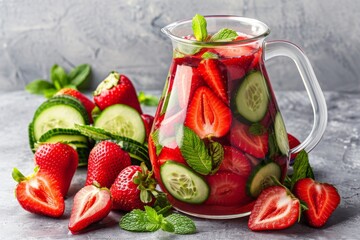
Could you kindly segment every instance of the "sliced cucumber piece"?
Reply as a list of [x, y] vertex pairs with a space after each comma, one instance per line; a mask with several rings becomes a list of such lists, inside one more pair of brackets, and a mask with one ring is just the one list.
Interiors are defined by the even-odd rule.
[[53, 143], [59, 142], [68, 143], [72, 142], [74, 143], [79, 142], [84, 144], [87, 145], [88, 141], [87, 137], [83, 135], [78, 131], [73, 129], [55, 128], [48, 131], [41, 136], [38, 141], [39, 142], [44, 143], [42, 142]]
[[49, 100], [40, 105], [40, 106], [36, 111], [34, 115], [33, 122], [33, 128], [34, 138], [37, 142], [43, 134], [48, 131], [55, 128], [74, 128], [74, 123], [81, 124], [88, 124], [88, 117], [86, 113], [84, 116], [84, 107], [74, 102], [70, 102]]
[[243, 80], [234, 95], [232, 102], [232, 109], [235, 113], [235, 115], [239, 115], [247, 121], [252, 123], [261, 121], [264, 117], [268, 109], [269, 95], [267, 85], [264, 77], [260, 71], [255, 71], [249, 73]]
[[175, 198], [180, 201], [188, 203], [196, 204], [200, 204], [207, 200], [210, 193], [210, 189], [208, 185], [204, 179], [200, 175], [196, 173], [191, 169], [182, 164], [178, 163], [174, 161], [166, 161], [160, 168], [161, 179], [167, 191]]
[[274, 176], [275, 178], [279, 180], [281, 176], [281, 169], [279, 165], [274, 162], [269, 162], [267, 163], [261, 163], [254, 169], [247, 182], [247, 189], [248, 195], [252, 196], [253, 197], [257, 197], [260, 193], [262, 191], [263, 185], [264, 180], [270, 176]]
[[33, 122], [31, 122], [28, 126], [28, 133], [29, 143], [31, 151], [35, 152], [35, 144], [36, 140], [34, 135]]
[[276, 116], [275, 117], [274, 127], [275, 131], [276, 141], [280, 150], [282, 154], [287, 155], [289, 154], [289, 143], [287, 133], [283, 119], [280, 112], [277, 112]]
[[95, 127], [102, 128], [107, 131], [113, 134], [122, 136], [130, 138], [139, 142], [143, 143], [145, 139], [146, 133], [144, 124], [140, 114], [139, 114], [137, 110], [129, 106], [122, 104], [115, 104], [104, 109], [96, 119], [94, 125]]

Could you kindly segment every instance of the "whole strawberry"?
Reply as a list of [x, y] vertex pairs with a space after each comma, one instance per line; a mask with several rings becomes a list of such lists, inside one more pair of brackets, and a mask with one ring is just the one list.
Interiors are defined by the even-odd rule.
[[108, 141], [102, 141], [94, 146], [89, 155], [88, 164], [88, 168], [86, 181], [86, 185], [91, 185], [94, 181], [98, 182], [101, 186], [105, 187], [110, 188], [113, 183], [120, 172], [126, 167], [131, 165], [131, 160], [129, 154], [123, 150], [121, 148], [118, 144]]
[[125, 104], [134, 108], [141, 114], [142, 112], [138, 99], [136, 91], [131, 81], [124, 75], [122, 75], [114, 71], [104, 80], [98, 85], [97, 89], [93, 92], [95, 104], [102, 110], [109, 106], [116, 104]]
[[94, 183], [94, 185], [89, 185], [84, 187], [75, 195], [69, 223], [68, 228], [72, 233], [76, 233], [86, 228], [91, 224], [99, 221], [106, 217], [110, 213], [112, 205], [111, 195], [109, 189], [101, 187], [98, 183]]
[[43, 172], [38, 171], [38, 167], [36, 167], [34, 174], [26, 177], [21, 173], [18, 169], [14, 168], [12, 175], [15, 181], [19, 182], [18, 183], [15, 190], [15, 195], [22, 208], [32, 213], [43, 215], [56, 218], [62, 216], [64, 212], [65, 208], [65, 203], [58, 184], [56, 180], [51, 176]]
[[152, 176], [152, 172], [148, 171], [144, 163], [142, 163], [141, 166], [133, 165], [127, 167], [121, 171], [113, 184], [110, 189], [111, 194], [113, 198], [113, 209], [125, 211], [130, 211], [134, 209], [144, 209], [144, 205], [152, 205], [154, 201], [154, 196], [157, 196], [156, 187], [156, 180]]
[[93, 102], [83, 94], [79, 91], [75, 89], [71, 88], [63, 88], [57, 92], [56, 95], [68, 95], [74, 97], [80, 101], [84, 106], [87, 112], [91, 123], [93, 122], [92, 117], [92, 111], [95, 107], [95, 103]]
[[62, 143], [47, 143], [39, 146], [35, 152], [34, 159], [35, 165], [38, 165], [40, 169], [39, 172], [44, 172], [54, 178], [58, 182], [63, 197], [65, 197], [69, 189], [71, 181], [74, 175], [78, 165], [78, 155], [74, 148], [69, 145]]

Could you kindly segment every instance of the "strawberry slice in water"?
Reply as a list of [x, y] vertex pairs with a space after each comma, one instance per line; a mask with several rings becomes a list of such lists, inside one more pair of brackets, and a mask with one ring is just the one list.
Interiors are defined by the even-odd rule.
[[229, 146], [224, 146], [224, 158], [222, 162], [219, 170], [222, 171], [229, 171], [242, 176], [247, 177], [250, 175], [251, 169], [251, 163], [249, 159], [239, 150], [233, 147]]
[[215, 59], [206, 59], [202, 61], [201, 61], [198, 67], [198, 70], [200, 74], [203, 78], [208, 86], [212, 89], [217, 96], [221, 98], [221, 100], [225, 102], [223, 103], [230, 104], [228, 103], [229, 101], [227, 91], [226, 70], [222, 63], [219, 60]]
[[169, 160], [177, 162], [182, 164], [187, 165], [186, 161], [182, 155], [178, 146], [177, 146], [173, 148], [167, 147], [163, 147], [159, 155], [158, 160], [158, 165], [160, 166]]
[[250, 55], [248, 56], [244, 56], [233, 58], [225, 58], [221, 60], [227, 68], [228, 80], [229, 81], [239, 80], [240, 79], [245, 76], [246, 73], [248, 69], [254, 58], [254, 55]]
[[250, 126], [246, 125], [235, 120], [234, 120], [232, 125], [232, 129], [230, 135], [230, 141], [232, 145], [253, 156], [259, 158], [264, 158], [268, 150], [268, 133], [265, 133], [261, 135], [253, 135], [249, 130]]
[[231, 112], [227, 105], [216, 96], [209, 88], [203, 86], [197, 89], [191, 102], [188, 109], [187, 114], [185, 121], [185, 125], [193, 130], [200, 138], [213, 137], [221, 137], [225, 135], [229, 130], [231, 125]]
[[213, 175], [206, 176], [207, 183], [211, 186], [211, 190], [210, 195], [205, 204], [214, 205], [222, 205], [226, 206], [233, 205], [239, 205], [244, 203], [250, 201], [250, 199], [246, 194], [246, 177], [238, 175], [234, 173], [226, 171], [219, 171]]

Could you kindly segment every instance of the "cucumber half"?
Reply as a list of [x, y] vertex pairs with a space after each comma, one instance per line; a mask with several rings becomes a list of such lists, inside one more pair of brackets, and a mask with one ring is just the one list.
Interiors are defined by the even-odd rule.
[[210, 189], [208, 185], [204, 179], [199, 175], [189, 168], [182, 164], [176, 163], [178, 162], [167, 160], [160, 168], [161, 179], [167, 191], [175, 198], [183, 202], [195, 204], [200, 204], [207, 200], [210, 193]]
[[260, 71], [254, 71], [246, 75], [234, 95], [232, 103], [232, 109], [235, 113], [235, 115], [239, 115], [247, 121], [253, 123], [261, 121], [264, 117], [268, 109], [269, 97], [267, 85], [264, 77]]
[[122, 104], [116, 104], [110, 106], [103, 110], [100, 114], [96, 119], [94, 125], [96, 127], [101, 128], [113, 134], [130, 138], [141, 143], [143, 143], [145, 140], [146, 133], [144, 124], [140, 114], [139, 114], [137, 110], [129, 106]]
[[280, 180], [281, 174], [281, 169], [279, 165], [274, 162], [270, 162], [266, 163], [260, 163], [253, 171], [247, 182], [247, 191], [248, 195], [255, 198], [259, 195], [263, 188], [263, 184], [265, 179], [266, 179], [270, 176], [274, 176], [276, 179]]
[[289, 143], [287, 133], [283, 119], [279, 111], [276, 115], [275, 118], [274, 127], [275, 131], [276, 141], [280, 150], [282, 154], [287, 155], [289, 154]]

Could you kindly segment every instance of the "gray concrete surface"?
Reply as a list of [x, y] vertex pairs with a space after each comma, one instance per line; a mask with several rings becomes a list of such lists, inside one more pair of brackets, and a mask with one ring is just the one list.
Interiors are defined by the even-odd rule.
[[[360, 55], [359, 33], [360, 2], [351, 0], [336, 1], [338, 0], [305, 0], [301, 1], [293, 0], [226, 0], [222, 1], [210, 0], [204, 1], [182, 0], [124, 0], [120, 1], [110, 0], [106, 1], [96, 0], [34, 0], [30, 1], [12, 0], [0, 0], [0, 90], [18, 90], [24, 88], [25, 84], [35, 79], [49, 77], [48, 71], [55, 62], [69, 69], [84, 62], [93, 65], [93, 89], [111, 70], [118, 70], [132, 79], [138, 89], [157, 90], [162, 89], [170, 62], [171, 54], [171, 43], [160, 31], [161, 27], [178, 20], [193, 17], [196, 13], [205, 14], [233, 14], [256, 18], [268, 24], [272, 31], [269, 39], [284, 39], [298, 44], [305, 52], [313, 64], [321, 85], [325, 90], [360, 91], [359, 69]], [[291, 61], [286, 58], [269, 61], [269, 71], [275, 89], [284, 90], [304, 90], [303, 86]]]
[[[317, 180], [334, 184], [337, 188], [341, 196], [341, 203], [325, 226], [320, 229], [311, 228], [301, 223], [282, 231], [254, 233], [247, 229], [247, 217], [233, 220], [214, 220], [194, 219], [197, 227], [197, 234], [184, 236], [175, 235], [159, 231], [155, 233], [134, 233], [121, 230], [117, 225], [122, 213], [113, 212], [98, 225], [98, 229], [76, 236], [69, 234], [67, 226], [69, 220], [73, 196], [84, 184], [86, 176], [86, 168], [78, 169], [73, 179], [66, 203], [65, 215], [59, 219], [53, 219], [31, 214], [23, 210], [19, 205], [14, 196], [14, 191], [16, 184], [11, 177], [12, 167], [16, 167], [26, 174], [30, 173], [33, 166], [33, 155], [30, 150], [27, 135], [27, 127], [33, 116], [35, 110], [45, 99], [22, 91], [0, 92], [0, 121], [3, 125], [0, 129], [0, 216], [0, 233], [1, 239], [144, 239], [183, 239], [187, 240], [194, 239], [227, 239], [337, 239], [360, 239], [360, 174], [360, 138], [360, 96], [356, 94], [329, 92], [325, 92], [329, 113], [329, 119], [327, 129], [321, 142], [309, 155]], [[309, 102], [304, 92], [288, 92], [276, 92], [277, 99], [284, 118], [288, 131], [303, 140], [310, 130], [312, 121], [312, 113]], [[145, 108], [146, 113], [154, 113], [155, 109], [151, 108]]]

